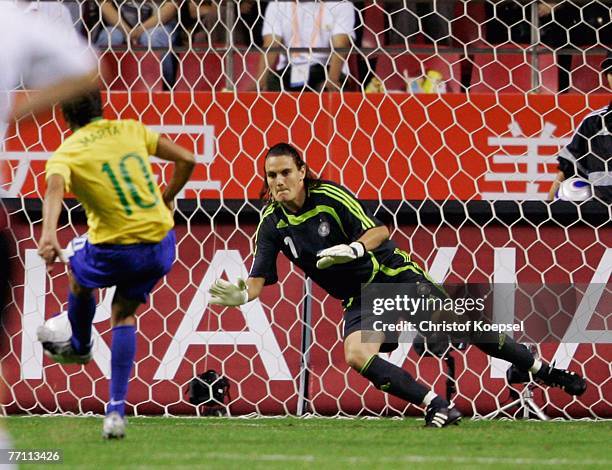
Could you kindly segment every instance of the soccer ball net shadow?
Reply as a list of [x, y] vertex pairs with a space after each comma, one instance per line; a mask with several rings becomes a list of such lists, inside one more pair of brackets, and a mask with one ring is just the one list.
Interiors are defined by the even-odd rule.
[[[191, 415], [205, 412], [188, 401], [188, 383], [211, 368], [229, 380], [229, 395], [223, 404], [231, 415], [356, 415], [395, 416], [420, 413], [419, 409], [381, 393], [345, 364], [342, 341], [342, 307], [279, 254], [277, 285], [266, 287], [261, 298], [240, 308], [209, 307], [207, 288], [220, 275], [232, 281], [248, 275], [259, 214], [263, 158], [268, 147], [284, 140], [298, 147], [315, 173], [346, 186], [392, 228], [392, 238], [439, 282], [486, 284], [498, 289], [495, 311], [510, 322], [539, 322], [547, 328], [542, 337], [514, 336], [532, 345], [543, 359], [583, 375], [589, 384], [586, 393], [576, 399], [557, 389], [534, 387], [534, 399], [553, 418], [610, 418], [612, 407], [610, 324], [612, 249], [609, 204], [596, 198], [583, 202], [544, 202], [557, 172], [556, 157], [588, 114], [608, 105], [610, 96], [599, 67], [610, 39], [609, 5], [596, 1], [569, 3], [584, 21], [570, 28], [564, 20], [570, 13], [538, 12], [536, 3], [503, 2], [495, 7], [476, 1], [454, 2], [448, 13], [427, 11], [428, 3], [418, 3], [415, 11], [403, 9], [399, 2], [364, 1], [357, 5], [355, 46], [339, 52], [347, 55], [340, 92], [272, 91], [289, 71], [271, 73], [271, 84], [257, 83], [258, 62], [264, 53], [260, 31], [266, 9], [262, 2], [202, 2], [200, 19], [190, 18], [188, 8], [166, 26], [173, 44], [146, 42], [133, 45], [103, 43], [103, 19], [92, 1], [58, 3], [46, 13], [55, 21], [69, 20], [99, 50], [106, 119], [137, 119], [195, 152], [198, 161], [193, 177], [179, 197], [176, 210], [177, 258], [173, 269], [139, 311], [137, 357], [128, 392], [129, 413]], [[49, 274], [35, 250], [41, 227], [45, 161], [69, 133], [58, 110], [11, 126], [0, 162], [1, 185], [16, 250], [12, 300], [7, 310], [2, 350], [5, 413], [102, 413], [107, 400], [110, 369], [110, 307], [114, 288], [100, 290], [94, 326], [94, 360], [86, 366], [60, 366], [46, 359], [36, 338], [37, 325], [67, 308], [67, 268], [59, 262]], [[455, 403], [468, 414], [482, 417], [510, 400], [504, 361], [490, 360], [474, 347], [459, 351], [449, 348], [455, 360]], [[445, 359], [434, 355], [418, 355], [408, 338], [388, 358], [443, 395], [449, 375]], [[87, 230], [83, 209], [68, 195], [57, 234], [64, 246]], [[172, 167], [152, 159], [159, 185], [168, 183]], [[537, 300], [528, 286], [539, 286]], [[308, 47], [290, 51], [307, 55]]]

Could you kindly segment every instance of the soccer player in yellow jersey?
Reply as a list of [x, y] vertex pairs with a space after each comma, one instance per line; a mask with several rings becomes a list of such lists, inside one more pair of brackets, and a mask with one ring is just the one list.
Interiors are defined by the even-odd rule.
[[[86, 238], [73, 241], [73, 254], [69, 260], [70, 292], [68, 302], [68, 315], [72, 332], [71, 340], [63, 342], [54, 341], [54, 331], [46, 324], [39, 328], [38, 335], [46, 355], [61, 363], [88, 363], [91, 359], [91, 329], [96, 306], [92, 289], [116, 286], [111, 315], [112, 330], [110, 398], [103, 428], [104, 438], [123, 437], [125, 432], [125, 398], [135, 354], [135, 313], [139, 305], [146, 302], [148, 295], [160, 279], [171, 269], [175, 256], [174, 221], [172, 211], [174, 198], [189, 179], [195, 163], [193, 154], [134, 120], [103, 120], [101, 94], [97, 91], [62, 105], [63, 115], [73, 132], [49, 159], [46, 168], [47, 187], [43, 209], [43, 225], [38, 251], [50, 269], [58, 256], [62, 260], [62, 250], [57, 238], [57, 224], [65, 191], [71, 191], [82, 204], [86, 212], [89, 230]], [[150, 154], [175, 163], [173, 175], [163, 193], [156, 184], [149, 160]]]

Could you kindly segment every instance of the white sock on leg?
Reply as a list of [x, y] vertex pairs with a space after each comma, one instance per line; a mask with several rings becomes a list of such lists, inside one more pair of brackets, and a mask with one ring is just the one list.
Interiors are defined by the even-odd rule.
[[431, 391], [429, 391], [424, 398], [422, 404], [425, 406], [429, 406], [429, 405], [433, 399], [437, 397], [437, 395], [435, 392]]
[[535, 360], [534, 358], [534, 362], [529, 371], [530, 372], [534, 374], [538, 372], [541, 368], [542, 366], [542, 362], [541, 360], [536, 358]]

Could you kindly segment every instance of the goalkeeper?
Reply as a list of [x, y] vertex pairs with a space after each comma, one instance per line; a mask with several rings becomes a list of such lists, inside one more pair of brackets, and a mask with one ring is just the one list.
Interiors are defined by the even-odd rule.
[[[344, 344], [345, 360], [350, 366], [380, 389], [413, 404], [426, 406], [426, 427], [442, 427], [459, 421], [462, 415], [454, 406], [414, 379], [408, 372], [378, 356], [378, 352], [388, 352], [397, 348], [397, 338], [362, 326], [362, 314], [360, 293], [362, 284], [374, 283], [403, 284], [423, 284], [438, 292], [438, 287], [431, 283], [426, 273], [390, 240], [388, 229], [372, 216], [352, 194], [339, 185], [317, 179], [309, 169], [296, 149], [282, 142], [272, 147], [265, 157], [265, 180], [262, 196], [269, 201], [262, 214], [256, 235], [256, 248], [253, 265], [248, 280], [234, 285], [222, 279], [217, 280], [210, 289], [210, 303], [227, 306], [239, 306], [258, 297], [264, 286], [277, 282], [276, 259], [280, 250], [309, 277], [331, 295], [343, 301], [344, 313]], [[518, 344], [505, 334], [484, 332], [470, 339], [476, 346], [487, 354], [509, 361], [523, 371], [530, 371], [544, 384], [562, 387], [570, 394], [578, 395], [584, 392], [586, 385], [583, 379], [571, 372], [554, 368], [535, 358], [524, 345]], [[361, 335], [367, 332], [367, 342]]]
[[[72, 333], [71, 340], [64, 342], [54, 341], [52, 329], [45, 324], [37, 330], [46, 355], [61, 363], [88, 363], [91, 359], [91, 334], [96, 305], [92, 289], [116, 286], [111, 311], [112, 332], [110, 398], [103, 426], [103, 436], [107, 438], [123, 438], [125, 431], [125, 398], [135, 355], [136, 341], [136, 311], [157, 283], [170, 269], [175, 257], [175, 237], [172, 211], [174, 198], [188, 180], [194, 167], [194, 155], [134, 120], [106, 120], [102, 118], [102, 105], [99, 90], [62, 105], [63, 115], [73, 132], [50, 158], [46, 167], [47, 186], [43, 209], [43, 225], [38, 252], [50, 269], [58, 256], [63, 261], [62, 251], [57, 236], [57, 226], [65, 191], [72, 191], [85, 209], [89, 231], [87, 238], [77, 238], [72, 243], [74, 253], [70, 258], [68, 312]], [[163, 193], [155, 183], [149, 159], [150, 154], [175, 163], [173, 175]]]

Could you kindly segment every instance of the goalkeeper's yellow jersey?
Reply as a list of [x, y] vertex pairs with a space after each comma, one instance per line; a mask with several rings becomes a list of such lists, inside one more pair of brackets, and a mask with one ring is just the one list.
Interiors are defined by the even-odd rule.
[[118, 244], [151, 243], [160, 241], [174, 225], [172, 212], [165, 206], [148, 157], [156, 153], [159, 135], [137, 121], [131, 120], [113, 120], [97, 119], [76, 131], [68, 137], [46, 163], [46, 178], [56, 174], [63, 176], [66, 191], [73, 193], [82, 204], [86, 212], [89, 230], [88, 234], [90, 243], [95, 244], [105, 243]]

